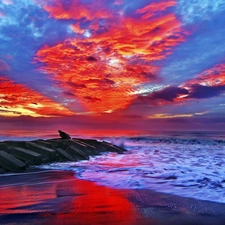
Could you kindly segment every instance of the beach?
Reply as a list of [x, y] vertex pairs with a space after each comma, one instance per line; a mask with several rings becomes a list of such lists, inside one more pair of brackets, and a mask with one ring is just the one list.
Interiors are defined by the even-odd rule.
[[[40, 164], [28, 164], [27, 168], [22, 170], [10, 171], [0, 174], [0, 225], [12, 225], [16, 224], [25, 225], [33, 224], [38, 225], [56, 224], [77, 225], [101, 224], [145, 225], [225, 225], [225, 220], [224, 173], [223, 164], [225, 145], [225, 140], [214, 136], [204, 136], [200, 133], [201, 137], [190, 136], [180, 137], [174, 136], [153, 137], [149, 136], [137, 137], [104, 138], [100, 140], [76, 139], [62, 141], [57, 139], [40, 141], [3, 142], [2, 146], [15, 146], [5, 151], [13, 155], [15, 150], [22, 152], [21, 148], [16, 147], [17, 144], [36, 151], [43, 150], [43, 156], [50, 157], [49, 152], [56, 151], [57, 155]], [[75, 147], [76, 153], [71, 151], [73, 145], [81, 148], [79, 152]], [[61, 157], [73, 157], [71, 162]], [[48, 144], [52, 149], [40, 146]], [[58, 145], [62, 146], [62, 150], [57, 149]], [[50, 145], [52, 141], [57, 145]], [[96, 150], [92, 145], [96, 144]], [[19, 158], [23, 155], [15, 155]], [[86, 154], [81, 155], [81, 151]], [[79, 156], [84, 158], [74, 158]]]
[[131, 190], [110, 188], [90, 181], [78, 179], [73, 171], [43, 170], [35, 170], [24, 173], [8, 174], [1, 175], [0, 184], [0, 224], [19, 224], [23, 225], [34, 224], [69, 224], [85, 225], [88, 224], [122, 224], [126, 225], [135, 224], [167, 225], [172, 224], [179, 225], [194, 224], [199, 225], [208, 224], [221, 225], [225, 223], [225, 204], [216, 203], [208, 201], [203, 201], [166, 194], [161, 193], [149, 190]]

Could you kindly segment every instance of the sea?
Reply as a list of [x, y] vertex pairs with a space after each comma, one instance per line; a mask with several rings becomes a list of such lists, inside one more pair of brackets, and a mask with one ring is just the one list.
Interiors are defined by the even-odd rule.
[[225, 203], [225, 131], [210, 132], [202, 131], [198, 132], [176, 131], [164, 131], [141, 135], [109, 137], [92, 137], [100, 140], [104, 140], [120, 146], [127, 150], [125, 154], [109, 153], [105, 153], [99, 156], [91, 157], [90, 160], [85, 160], [77, 162], [54, 163], [39, 166], [38, 168], [45, 169], [69, 170], [74, 171], [78, 178], [95, 182], [101, 185], [111, 187], [118, 189], [147, 189], [169, 194], [185, 197], [216, 202]]

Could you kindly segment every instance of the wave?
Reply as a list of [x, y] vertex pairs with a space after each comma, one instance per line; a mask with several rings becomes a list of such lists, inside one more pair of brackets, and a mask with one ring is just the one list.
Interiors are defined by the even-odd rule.
[[159, 143], [174, 144], [194, 145], [225, 145], [225, 140], [215, 139], [208, 139], [184, 138], [179, 138], [169, 137], [171, 138], [163, 137], [154, 137], [145, 136], [141, 137], [133, 137], [127, 138], [123, 137], [119, 138], [110, 138], [104, 139], [116, 145], [126, 148], [126, 144], [129, 143], [139, 143], [140, 145], [147, 144], [155, 144]]
[[224, 189], [225, 185], [225, 181], [224, 176], [225, 170], [223, 166], [225, 162], [225, 141], [221, 140], [198, 138], [188, 138], [140, 136], [138, 137], [107, 138], [103, 139], [129, 150], [124, 154], [109, 153], [94, 157], [87, 161], [83, 161], [68, 163], [58, 163], [42, 166], [42, 168], [49, 169], [71, 170], [76, 172], [76, 176], [82, 179], [90, 180], [111, 187], [123, 189], [151, 189], [157, 191], [205, 200], [211, 200], [225, 203]]

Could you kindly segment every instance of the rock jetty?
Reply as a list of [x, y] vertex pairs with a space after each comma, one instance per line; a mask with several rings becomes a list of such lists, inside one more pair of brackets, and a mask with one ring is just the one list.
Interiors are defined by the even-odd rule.
[[100, 141], [93, 139], [81, 139], [77, 138], [67, 139], [59, 138], [57, 139], [40, 140], [28, 141], [5, 141], [0, 143], [0, 173], [10, 172], [15, 171], [23, 171], [30, 167], [28, 166], [38, 165], [46, 163], [71, 161], [88, 160], [90, 156], [100, 155], [105, 152], [114, 152], [120, 154], [124, 153], [126, 150], [120, 147], [104, 141]]

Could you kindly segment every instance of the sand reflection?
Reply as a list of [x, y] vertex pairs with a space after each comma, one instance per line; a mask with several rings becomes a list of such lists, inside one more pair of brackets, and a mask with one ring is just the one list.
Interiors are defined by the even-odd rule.
[[4, 177], [4, 182], [0, 181], [0, 220], [4, 222], [1, 224], [17, 224], [19, 219], [20, 224], [47, 224], [51, 223], [56, 224], [118, 224], [130, 225], [139, 223], [144, 224], [145, 222], [143, 218], [139, 215], [137, 210], [133, 204], [126, 198], [122, 190], [118, 190], [98, 185], [92, 182], [75, 178], [73, 172], [54, 171], [48, 172], [36, 173], [32, 175], [22, 175], [23, 179], [21, 183], [21, 176]]

